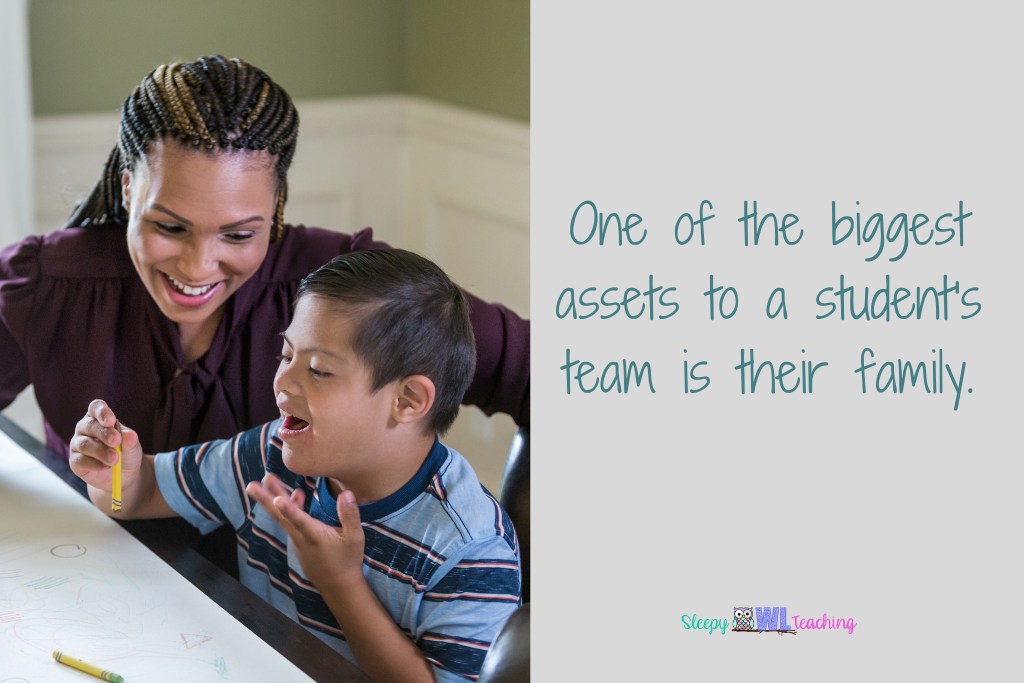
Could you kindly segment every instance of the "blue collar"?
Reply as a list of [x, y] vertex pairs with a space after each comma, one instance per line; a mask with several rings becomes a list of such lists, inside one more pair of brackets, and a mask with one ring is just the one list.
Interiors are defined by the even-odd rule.
[[[447, 457], [447, 450], [435, 436], [434, 444], [417, 473], [396, 492], [378, 501], [359, 506], [361, 521], [370, 521], [383, 518], [405, 507], [425, 491]], [[310, 509], [310, 515], [332, 526], [341, 526], [337, 511], [337, 501], [329, 492], [326, 477], [320, 477], [317, 483], [319, 506], [314, 499]]]

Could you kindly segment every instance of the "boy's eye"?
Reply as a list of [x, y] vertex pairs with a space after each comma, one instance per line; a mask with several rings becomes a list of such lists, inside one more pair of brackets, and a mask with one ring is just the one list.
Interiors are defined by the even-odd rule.
[[310, 371], [314, 377], [321, 378], [329, 377], [331, 373], [327, 372], [320, 371], [310, 367]]
[[276, 358], [279, 362], [283, 362], [287, 363], [291, 361], [293, 359], [289, 356], [283, 355], [284, 354], [279, 354]]

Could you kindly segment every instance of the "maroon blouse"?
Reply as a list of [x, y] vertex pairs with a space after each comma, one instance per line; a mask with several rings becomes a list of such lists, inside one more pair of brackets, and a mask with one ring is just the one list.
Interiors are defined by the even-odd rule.
[[[104, 398], [123, 422], [137, 431], [145, 453], [161, 452], [212, 439], [226, 438], [279, 416], [272, 387], [280, 347], [279, 334], [288, 326], [291, 303], [302, 278], [340, 253], [384, 247], [367, 228], [351, 236], [315, 228], [288, 226], [280, 243], [271, 244], [263, 265], [230, 299], [208, 353], [194, 363], [185, 364], [176, 325], [163, 314], [142, 283], [130, 259], [123, 226], [113, 224], [60, 231], [28, 238], [0, 252], [0, 410], [31, 383], [46, 422], [47, 445], [65, 454], [76, 427], [92, 399]], [[508, 412], [521, 426], [529, 423], [529, 324], [499, 304], [488, 304], [468, 295], [478, 354], [475, 378], [464, 400], [488, 412]]]

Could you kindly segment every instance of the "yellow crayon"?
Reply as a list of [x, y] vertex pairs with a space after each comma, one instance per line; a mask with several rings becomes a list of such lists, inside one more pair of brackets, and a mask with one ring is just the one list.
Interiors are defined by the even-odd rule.
[[[117, 513], [121, 511], [122, 505], [122, 488], [121, 479], [122, 469], [121, 456], [122, 452], [120, 446], [115, 446], [115, 450], [118, 456], [118, 460], [112, 469], [112, 495], [111, 493], [112, 512]], [[121, 431], [119, 421], [115, 424], [119, 432]]]
[[70, 656], [63, 652], [54, 650], [53, 654], [53, 658], [58, 662], [74, 668], [112, 683], [123, 683], [124, 680], [122, 676], [107, 670], [103, 670], [96, 666], [82, 661]]

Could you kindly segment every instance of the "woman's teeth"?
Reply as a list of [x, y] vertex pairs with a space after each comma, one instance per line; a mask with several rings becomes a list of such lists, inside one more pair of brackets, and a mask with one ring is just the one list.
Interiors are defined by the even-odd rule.
[[208, 285], [201, 287], [193, 287], [184, 285], [165, 273], [164, 275], [167, 279], [177, 291], [187, 296], [200, 296], [206, 293], [217, 284]]

